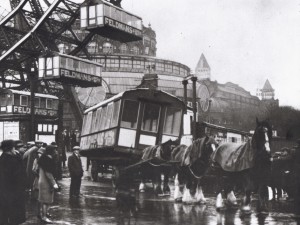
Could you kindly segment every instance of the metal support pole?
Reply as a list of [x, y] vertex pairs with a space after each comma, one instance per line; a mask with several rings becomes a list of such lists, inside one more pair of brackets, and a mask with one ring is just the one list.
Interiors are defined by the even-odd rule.
[[192, 104], [193, 102], [193, 115], [194, 119], [193, 124], [193, 139], [195, 140], [197, 138], [196, 135], [196, 125], [197, 117], [196, 119], [197, 115], [196, 96], [196, 85], [197, 77], [192, 77], [191, 80], [192, 80], [193, 90], [193, 97], [192, 102], [193, 100]]
[[30, 99], [31, 103], [30, 110], [31, 119], [30, 124], [30, 141], [35, 141], [35, 126], [36, 128], [35, 121], [35, 109], [34, 105], [35, 101], [35, 92], [36, 82], [34, 74], [31, 74], [29, 75], [30, 79], [30, 93], [31, 91]]
[[182, 83], [184, 87], [184, 95], [183, 98], [184, 96], [183, 100], [185, 105], [185, 113], [186, 113], [187, 99], [187, 88], [188, 80], [183, 80]]

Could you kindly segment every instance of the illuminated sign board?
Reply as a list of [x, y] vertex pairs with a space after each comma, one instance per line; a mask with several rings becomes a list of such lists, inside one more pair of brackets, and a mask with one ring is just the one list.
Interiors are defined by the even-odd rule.
[[[35, 111], [35, 115], [48, 116], [57, 116], [57, 111], [48, 109], [42, 109], [36, 108]], [[30, 107], [20, 106], [13, 106], [13, 113], [18, 114], [29, 114], [31, 113], [31, 109]]]
[[104, 17], [104, 24], [107, 26], [112, 27], [125, 32], [136, 36], [141, 36], [142, 34], [141, 30], [139, 30], [135, 28], [125, 24], [112, 19], [107, 17]]
[[79, 80], [86, 81], [90, 82], [97, 83], [101, 84], [101, 77], [95, 76], [88, 74], [83, 73], [81, 72], [75, 71], [64, 69], [60, 69], [60, 75], [63, 77], [73, 78]]

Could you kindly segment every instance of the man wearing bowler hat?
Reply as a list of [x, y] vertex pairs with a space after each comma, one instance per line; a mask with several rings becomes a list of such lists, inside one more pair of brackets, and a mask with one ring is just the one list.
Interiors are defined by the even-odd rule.
[[78, 146], [74, 146], [72, 150], [73, 150], [73, 154], [68, 157], [68, 166], [71, 178], [70, 191], [70, 197], [79, 197], [80, 195], [80, 193], [81, 179], [83, 175], [83, 171], [82, 164], [79, 153], [80, 147]]

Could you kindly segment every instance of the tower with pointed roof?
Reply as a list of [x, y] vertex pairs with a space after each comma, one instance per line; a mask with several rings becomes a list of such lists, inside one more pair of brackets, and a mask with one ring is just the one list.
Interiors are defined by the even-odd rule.
[[202, 53], [195, 69], [195, 75], [197, 76], [198, 80], [210, 80], [211, 78], [211, 72], [210, 67], [203, 53]]
[[278, 107], [279, 105], [279, 100], [277, 99], [275, 99], [275, 91], [272, 87], [268, 79], [267, 79], [262, 89], [257, 89], [257, 97], [259, 97], [262, 102], [267, 106], [270, 107], [270, 106], [274, 107]]
[[275, 91], [272, 87], [268, 79], [267, 79], [262, 89], [258, 89], [257, 92], [257, 96], [262, 100], [274, 100], [275, 95]]

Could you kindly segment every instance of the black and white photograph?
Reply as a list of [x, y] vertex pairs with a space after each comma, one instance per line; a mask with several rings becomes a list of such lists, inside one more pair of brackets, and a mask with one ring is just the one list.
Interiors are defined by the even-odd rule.
[[50, 224], [73, 225], [262, 225], [300, 225], [300, 0], [187, 0], [2, 0], [0, 6], [0, 225], [35, 225]]

